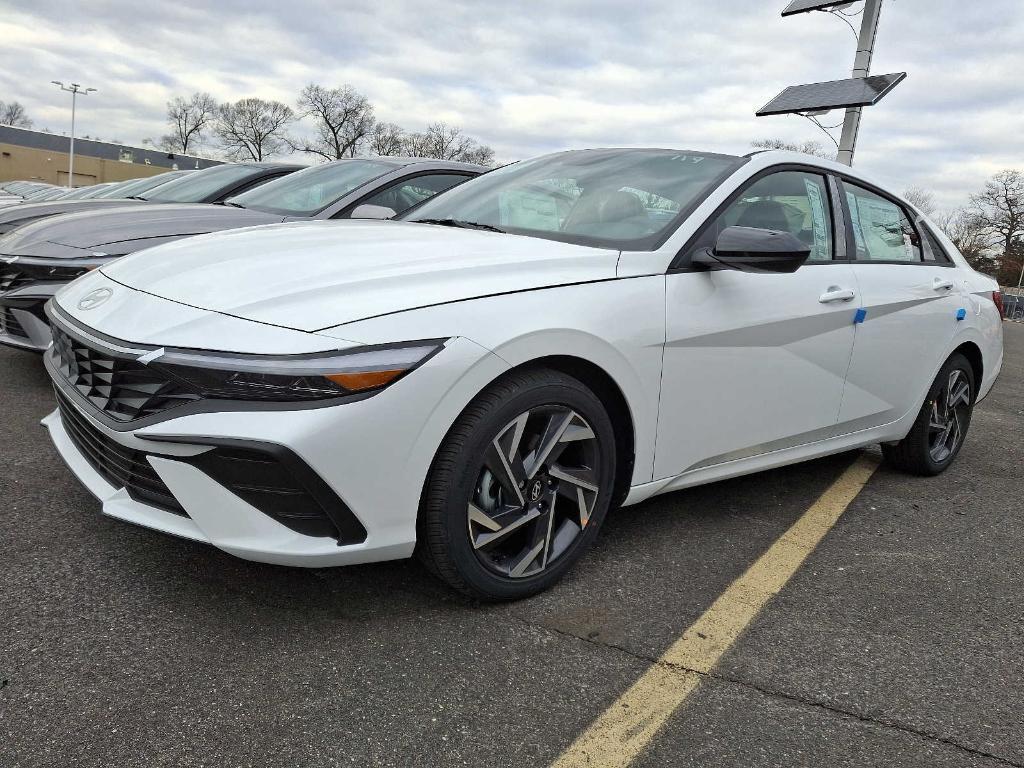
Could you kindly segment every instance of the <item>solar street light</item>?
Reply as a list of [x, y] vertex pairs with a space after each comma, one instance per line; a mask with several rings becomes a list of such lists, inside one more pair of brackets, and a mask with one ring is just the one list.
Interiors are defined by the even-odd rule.
[[[841, 138], [837, 145], [839, 162], [852, 165], [863, 107], [875, 104], [906, 77], [906, 72], [870, 77], [870, 67], [879, 19], [882, 0], [864, 0], [863, 15], [852, 75], [849, 79], [789, 87], [755, 114], [759, 116], [786, 114], [799, 114], [813, 119], [814, 115], [836, 108], [846, 108]], [[811, 11], [832, 11], [852, 5], [849, 0], [794, 0], [781, 12], [784, 17]]]
[[794, 0], [782, 12], [782, 16], [785, 17], [801, 13], [813, 11], [838, 10], [855, 4], [849, 0]]
[[759, 116], [790, 114], [819, 115], [838, 108], [847, 108], [869, 106], [876, 104], [900, 82], [906, 77], [906, 73], [894, 73], [885, 75], [880, 75], [793, 86], [788, 87], [755, 114]]

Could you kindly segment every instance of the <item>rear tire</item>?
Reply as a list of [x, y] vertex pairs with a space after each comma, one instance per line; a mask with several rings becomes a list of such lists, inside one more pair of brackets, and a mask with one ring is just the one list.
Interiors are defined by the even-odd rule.
[[428, 569], [454, 589], [476, 599], [496, 601], [520, 599], [545, 590], [561, 579], [593, 542], [611, 503], [616, 463], [613, 425], [599, 398], [580, 381], [559, 371], [539, 369], [516, 372], [494, 383], [469, 404], [448, 433], [435, 458], [426, 483], [418, 521], [417, 555]]
[[882, 445], [883, 457], [889, 465], [909, 473], [924, 476], [935, 476], [946, 470], [956, 458], [965, 440], [970, 423], [976, 396], [976, 387], [973, 369], [966, 357], [958, 353], [950, 357], [939, 372], [908, 435], [898, 443]]

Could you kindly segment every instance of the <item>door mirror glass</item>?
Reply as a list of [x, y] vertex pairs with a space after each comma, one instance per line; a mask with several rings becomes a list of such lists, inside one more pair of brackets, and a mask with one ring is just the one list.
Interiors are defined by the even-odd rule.
[[738, 226], [730, 226], [721, 232], [714, 247], [694, 254], [693, 265], [713, 269], [731, 269], [747, 272], [791, 273], [796, 271], [810, 256], [812, 247], [788, 232], [758, 228]]
[[361, 204], [354, 209], [350, 215], [350, 218], [357, 219], [389, 219], [395, 216], [396, 212], [394, 209], [384, 206], [369, 204]]

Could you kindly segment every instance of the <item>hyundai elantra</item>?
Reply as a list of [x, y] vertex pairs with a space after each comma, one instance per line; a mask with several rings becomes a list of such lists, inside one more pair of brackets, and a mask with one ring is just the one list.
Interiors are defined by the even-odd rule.
[[949, 239], [915, 207], [848, 167], [798, 154], [768, 151], [745, 157], [671, 150], [613, 149], [565, 152], [518, 163], [468, 181], [415, 207], [399, 221], [325, 221], [282, 224], [180, 240], [105, 265], [61, 290], [48, 306], [55, 341], [45, 357], [59, 407], [44, 421], [61, 456], [112, 517], [209, 544], [246, 559], [297, 566], [325, 566], [418, 556], [447, 584], [480, 599], [514, 599], [545, 589], [567, 572], [593, 542], [608, 511], [669, 491], [874, 444], [894, 467], [929, 476], [946, 470], [964, 444], [974, 406], [991, 388], [1003, 360], [998, 284], [971, 269]]

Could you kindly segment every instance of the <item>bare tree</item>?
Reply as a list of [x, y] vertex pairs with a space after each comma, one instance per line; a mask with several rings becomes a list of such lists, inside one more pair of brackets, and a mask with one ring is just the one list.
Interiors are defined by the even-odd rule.
[[167, 121], [172, 131], [160, 139], [159, 146], [167, 151], [186, 153], [202, 140], [204, 131], [210, 126], [217, 114], [217, 103], [210, 94], [203, 92], [195, 92], [190, 98], [176, 97], [167, 103]]
[[918, 186], [913, 186], [906, 189], [903, 195], [905, 199], [913, 205], [928, 218], [934, 218], [937, 212], [937, 206], [932, 192]]
[[779, 138], [766, 138], [751, 142], [752, 147], [765, 150], [784, 150], [798, 152], [826, 159], [834, 160], [837, 154], [825, 148], [820, 142], [808, 140], [798, 144]]
[[1011, 244], [1009, 249], [1005, 251], [1000, 262], [1000, 268], [997, 276], [1001, 285], [1020, 287], [1024, 286], [1024, 240], [1018, 239]]
[[981, 193], [971, 196], [972, 212], [977, 218], [987, 238], [987, 244], [996, 250], [1000, 256], [1012, 254], [1017, 242], [1024, 238], [1024, 173], [1016, 170], [1005, 170], [998, 173], [987, 183]]
[[16, 127], [31, 128], [33, 123], [27, 116], [25, 108], [20, 102], [14, 101], [7, 103], [0, 101], [0, 124], [10, 125]]
[[362, 144], [372, 132], [375, 124], [372, 106], [366, 96], [346, 84], [339, 88], [329, 89], [310, 83], [303, 89], [297, 103], [300, 117], [310, 117], [316, 125], [316, 138], [311, 141], [291, 141], [291, 147], [296, 150], [318, 155], [328, 160], [354, 156]]
[[998, 257], [990, 247], [984, 226], [973, 211], [962, 208], [935, 216], [935, 221], [973, 268], [979, 271], [994, 275], [998, 269]]
[[366, 148], [370, 155], [387, 156], [394, 156], [402, 154], [406, 145], [406, 136], [404, 130], [395, 123], [377, 122], [367, 140]]
[[492, 148], [480, 144], [474, 139], [463, 134], [460, 128], [439, 122], [429, 125], [425, 133], [411, 133], [406, 135], [404, 151], [406, 155], [477, 163], [483, 165], [493, 163], [494, 153]]
[[227, 155], [232, 159], [248, 159], [260, 161], [269, 156], [280, 153], [289, 146], [285, 133], [287, 126], [296, 118], [292, 109], [283, 103], [255, 98], [246, 98], [233, 103], [224, 103], [218, 108], [214, 129]]

